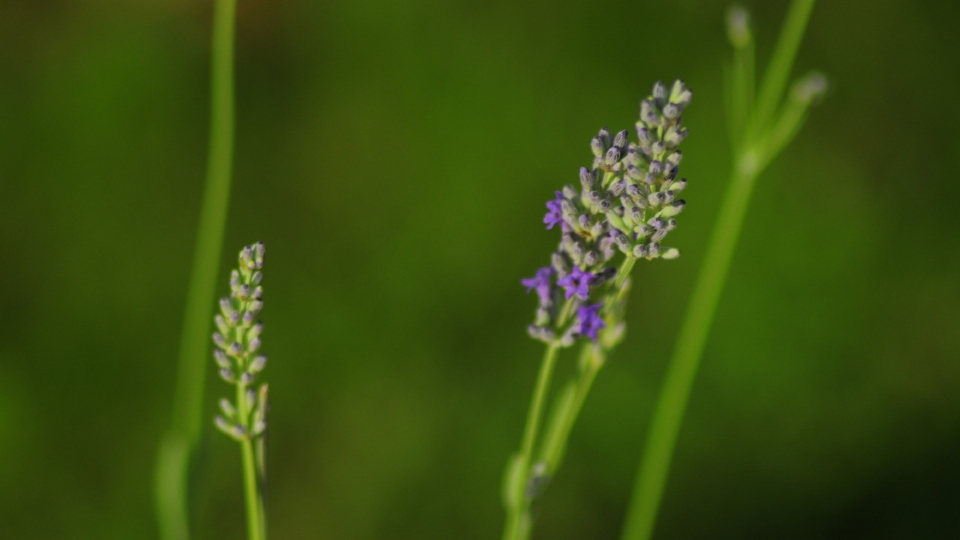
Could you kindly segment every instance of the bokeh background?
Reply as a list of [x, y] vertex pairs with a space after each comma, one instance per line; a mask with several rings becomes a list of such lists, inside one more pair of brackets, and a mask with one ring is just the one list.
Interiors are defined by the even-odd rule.
[[[722, 67], [727, 55], [721, 0], [636, 1], [240, 0], [237, 36], [238, 129], [235, 174], [219, 291], [241, 245], [262, 239], [268, 247], [264, 320], [272, 399], [270, 523], [272, 537], [286, 539], [492, 539], [503, 526], [499, 489], [504, 462], [517, 445], [542, 348], [524, 334], [536, 303], [517, 282], [544, 263], [558, 235], [542, 230], [543, 202], [590, 160], [588, 141], [600, 126], [630, 128], [653, 81], [682, 77], [694, 91], [682, 173], [691, 179], [680, 227], [672, 236], [683, 258], [638, 265], [627, 338], [600, 376], [576, 428], [565, 465], [546, 495], [535, 539], [615, 539], [619, 533], [648, 420], [731, 165], [722, 112]], [[952, 1], [848, 0], [817, 4], [797, 61], [796, 74], [818, 67], [830, 76], [834, 89], [759, 182], [692, 397], [655, 537], [660, 538], [960, 538], [960, 139], [959, 4]], [[210, 1], [11, 0], [0, 6], [0, 538], [155, 539], [151, 484], [157, 443], [170, 422], [178, 342], [205, 168]], [[243, 537], [238, 448], [209, 424], [196, 529], [200, 539]], [[760, 67], [766, 64], [788, 2], [753, 0]], [[207, 403], [229, 393], [209, 363]]]

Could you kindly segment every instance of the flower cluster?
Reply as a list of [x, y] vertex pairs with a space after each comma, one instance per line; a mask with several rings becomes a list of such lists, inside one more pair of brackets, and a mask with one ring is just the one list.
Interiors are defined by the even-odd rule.
[[239, 268], [232, 271], [230, 279], [231, 296], [220, 299], [221, 313], [214, 316], [218, 331], [212, 335], [216, 348], [213, 356], [221, 369], [220, 375], [227, 382], [237, 386], [237, 404], [232, 404], [228, 399], [221, 399], [220, 404], [223, 415], [216, 417], [216, 424], [221, 431], [238, 440], [247, 440], [262, 435], [266, 428], [267, 396], [267, 385], [262, 385], [258, 393], [252, 387], [257, 375], [265, 368], [267, 357], [258, 353], [261, 343], [262, 322], [255, 321], [263, 306], [261, 280], [265, 249], [262, 242], [242, 248], [239, 255]]
[[601, 285], [616, 277], [618, 270], [609, 264], [619, 250], [631, 259], [673, 259], [679, 256], [677, 248], [663, 247], [661, 243], [676, 226], [675, 216], [683, 210], [685, 202], [677, 197], [688, 182], [677, 176], [682, 154], [677, 148], [687, 135], [687, 130], [681, 126], [681, 114], [691, 100], [692, 94], [679, 79], [668, 89], [661, 81], [655, 84], [651, 95], [641, 102], [639, 119], [636, 123], [636, 141], [630, 141], [627, 129], [614, 134], [604, 127], [589, 143], [594, 156], [592, 167], [579, 169], [580, 189], [568, 184], [546, 204], [548, 211], [543, 220], [549, 230], [559, 225], [562, 235], [558, 250], [552, 255], [551, 264], [538, 270], [534, 277], [522, 280], [528, 291], [536, 290], [540, 301], [535, 323], [529, 326], [530, 335], [550, 344], [560, 336], [560, 345], [569, 346], [581, 335], [596, 341], [600, 330], [606, 326], [604, 300], [590, 304], [591, 294]]

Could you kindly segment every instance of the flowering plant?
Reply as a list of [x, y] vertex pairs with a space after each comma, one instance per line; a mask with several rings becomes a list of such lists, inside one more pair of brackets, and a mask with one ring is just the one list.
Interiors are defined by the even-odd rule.
[[[558, 226], [562, 237], [549, 265], [538, 269], [533, 277], [521, 280], [529, 291], [537, 291], [538, 305], [534, 321], [528, 328], [529, 335], [547, 344], [535, 389], [520, 450], [511, 460], [505, 476], [504, 503], [508, 511], [503, 540], [518, 540], [528, 538], [532, 521], [531, 506], [558, 467], [573, 423], [607, 352], [622, 339], [625, 328], [623, 312], [630, 285], [629, 274], [637, 260], [677, 259], [680, 250], [660, 244], [677, 225], [676, 217], [686, 204], [679, 196], [688, 181], [677, 176], [682, 155], [678, 147], [689, 131], [681, 125], [681, 116], [693, 95], [679, 79], [669, 89], [661, 82], [654, 84], [652, 94], [640, 103], [640, 117], [636, 124], [636, 141], [630, 141], [628, 129], [613, 134], [605, 127], [589, 142], [594, 158], [590, 168], [582, 167], [579, 173], [579, 189], [568, 184], [545, 204], [548, 211], [542, 220], [549, 231]], [[537, 444], [544, 402], [559, 351], [580, 341], [584, 343], [579, 373], [560, 396], [541, 445]], [[618, 267], [611, 265], [619, 253], [624, 255]], [[534, 452], [539, 449], [539, 458], [534, 460]]]

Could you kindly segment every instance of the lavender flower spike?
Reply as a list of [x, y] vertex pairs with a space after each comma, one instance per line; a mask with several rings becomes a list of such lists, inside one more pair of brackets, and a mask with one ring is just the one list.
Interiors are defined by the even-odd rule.
[[552, 267], [548, 266], [538, 269], [534, 277], [530, 278], [525, 278], [521, 280], [522, 285], [526, 286], [528, 294], [532, 290], [536, 290], [540, 300], [541, 305], [549, 305], [551, 302], [551, 277], [555, 272]]
[[547, 226], [548, 230], [552, 229], [555, 224], [559, 223], [563, 226], [562, 208], [561, 201], [564, 200], [564, 196], [562, 192], [556, 190], [555, 195], [555, 199], [546, 203], [546, 207], [548, 208], [548, 213], [544, 216], [543, 221]]
[[599, 316], [599, 312], [603, 305], [601, 302], [594, 304], [580, 307], [577, 312], [578, 324], [577, 330], [579, 334], [588, 336], [593, 342], [597, 342], [599, 330], [605, 328], [606, 324], [603, 319]]
[[589, 294], [589, 287], [596, 278], [595, 274], [588, 272], [582, 270], [579, 266], [575, 265], [572, 272], [568, 275], [558, 280], [557, 284], [565, 288], [565, 298], [569, 299], [575, 295], [579, 295], [581, 299], [586, 300]]

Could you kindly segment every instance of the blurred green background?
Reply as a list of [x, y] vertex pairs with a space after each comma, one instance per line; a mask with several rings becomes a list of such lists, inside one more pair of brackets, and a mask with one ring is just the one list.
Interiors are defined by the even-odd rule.
[[[264, 349], [271, 355], [270, 528], [275, 539], [492, 539], [501, 531], [500, 476], [508, 455], [516, 449], [542, 348], [524, 334], [535, 304], [517, 281], [544, 263], [558, 236], [542, 227], [543, 202], [592, 158], [587, 143], [601, 125], [629, 128], [654, 80], [682, 77], [694, 91], [682, 174], [690, 178], [687, 209], [672, 242], [685, 252], [677, 262], [638, 264], [627, 339], [601, 374], [575, 429], [566, 463], [546, 496], [535, 539], [615, 539], [619, 532], [652, 406], [727, 178], [730, 156], [722, 114], [722, 66], [729, 53], [721, 20], [727, 1], [351, 1], [239, 0], [237, 41], [238, 149], [219, 293], [241, 245], [260, 239], [268, 245]], [[960, 99], [960, 5], [955, 1], [847, 0], [817, 4], [797, 62], [797, 74], [816, 67], [829, 75], [834, 88], [791, 146], [760, 179], [694, 391], [656, 533], [657, 538], [960, 538], [960, 238]], [[12, 0], [0, 6], [0, 538], [156, 538], [151, 481], [158, 437], [169, 426], [180, 330], [206, 157], [210, 1]], [[238, 448], [207, 423], [207, 464], [195, 525], [202, 538], [241, 538], [244, 531]], [[763, 67], [786, 11], [787, 1], [751, 2]], [[230, 388], [217, 379], [209, 361], [209, 410]]]

